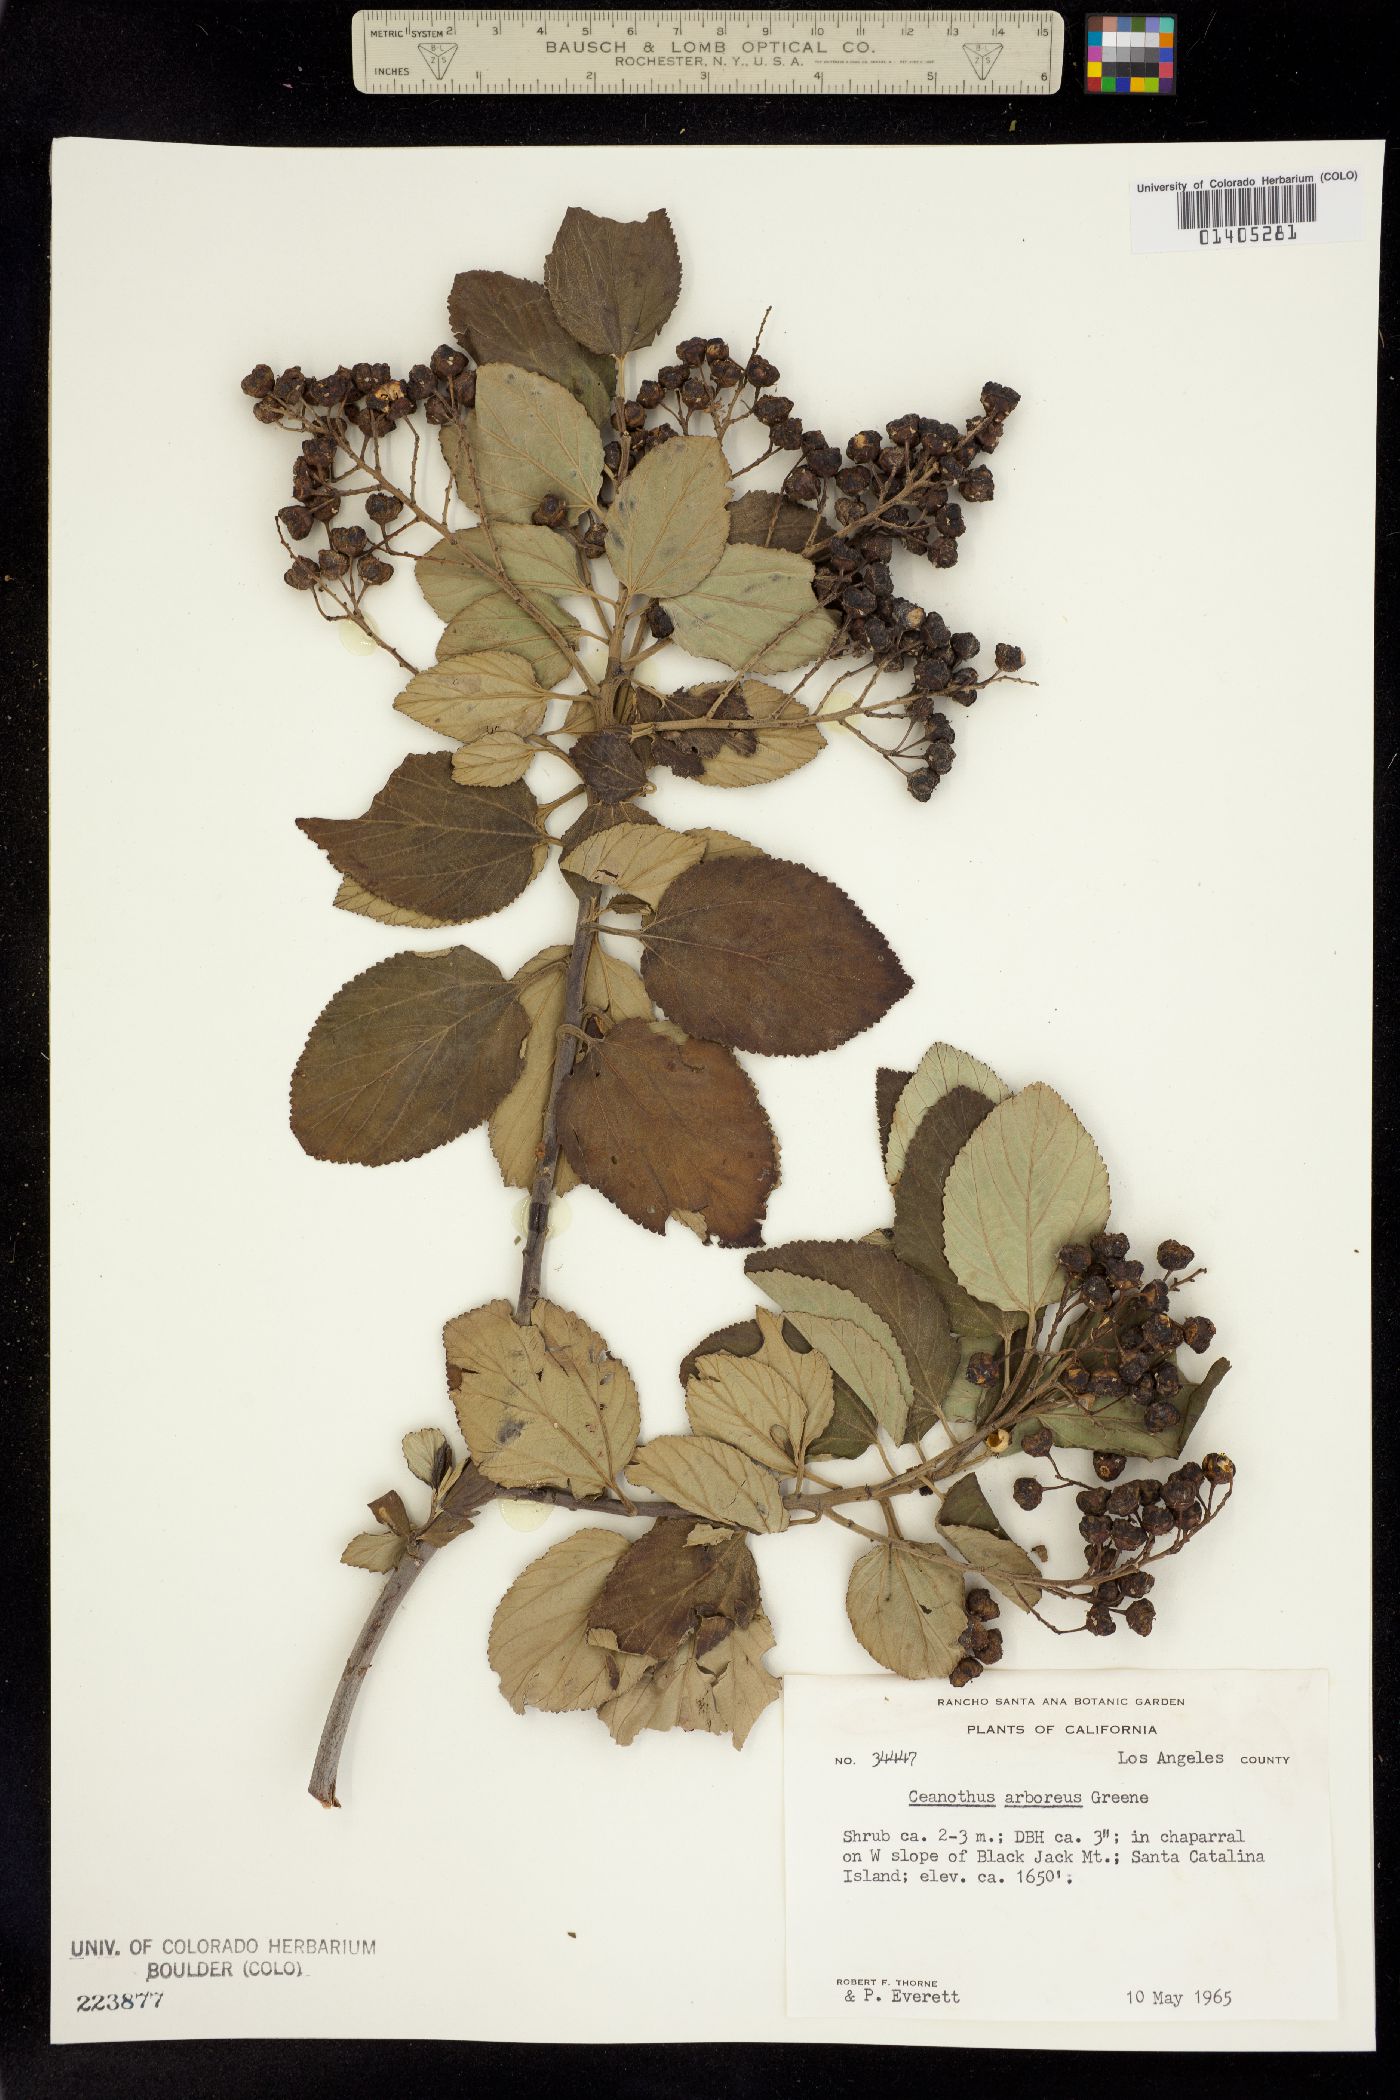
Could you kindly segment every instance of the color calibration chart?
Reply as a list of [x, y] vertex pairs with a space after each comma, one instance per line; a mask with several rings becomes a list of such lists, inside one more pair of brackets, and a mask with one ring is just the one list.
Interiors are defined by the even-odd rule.
[[1171, 15], [1090, 15], [1086, 27], [1086, 64], [1085, 91], [1092, 94], [1174, 94], [1176, 73], [1176, 18]]

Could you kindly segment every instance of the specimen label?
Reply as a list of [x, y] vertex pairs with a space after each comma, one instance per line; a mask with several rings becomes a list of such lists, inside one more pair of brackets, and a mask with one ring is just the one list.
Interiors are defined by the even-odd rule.
[[1313, 147], [1307, 157], [1272, 167], [1257, 163], [1227, 171], [1212, 163], [1196, 174], [1161, 181], [1145, 178], [1134, 183], [1130, 202], [1131, 247], [1134, 253], [1169, 253], [1315, 245], [1363, 239], [1367, 229], [1366, 203], [1360, 169], [1343, 154], [1329, 164], [1312, 159]]
[[792, 2016], [1157, 2023], [1172, 2027], [1335, 2017], [1336, 1981], [1327, 1763], [1327, 1680], [1324, 1671], [1002, 1671], [984, 1696], [882, 1677], [787, 1675], [784, 1698], [788, 2011]]

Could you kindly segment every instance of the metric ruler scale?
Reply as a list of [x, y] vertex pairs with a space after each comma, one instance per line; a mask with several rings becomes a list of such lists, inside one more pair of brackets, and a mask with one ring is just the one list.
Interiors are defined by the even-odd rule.
[[1064, 20], [1053, 10], [738, 10], [683, 12], [384, 8], [361, 10], [352, 23], [354, 85], [365, 94], [466, 95], [610, 94], [1045, 95], [1061, 85]]

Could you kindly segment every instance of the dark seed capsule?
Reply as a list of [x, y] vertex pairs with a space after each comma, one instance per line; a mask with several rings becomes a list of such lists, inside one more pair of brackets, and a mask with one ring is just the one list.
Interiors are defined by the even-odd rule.
[[995, 645], [994, 655], [996, 668], [1004, 672], [1016, 672], [1023, 668], [1025, 661], [1024, 651], [1018, 646], [1002, 642]]
[[1093, 1256], [1099, 1261], [1122, 1260], [1128, 1255], [1130, 1243], [1126, 1234], [1105, 1232], [1094, 1236], [1090, 1243]]
[[906, 790], [918, 803], [927, 803], [939, 783], [939, 775], [931, 770], [921, 769], [909, 774], [906, 778]]
[[781, 375], [779, 369], [768, 360], [760, 355], [755, 354], [749, 360], [745, 369], [746, 377], [751, 385], [761, 388], [775, 384]]
[[664, 399], [666, 390], [659, 379], [647, 379], [640, 383], [637, 390], [637, 399], [643, 408], [651, 410], [661, 405]]
[[343, 554], [329, 548], [322, 551], [318, 558], [319, 568], [323, 577], [337, 580], [347, 574], [350, 566], [348, 558]]
[[800, 446], [803, 425], [800, 418], [789, 417], [771, 426], [771, 442], [778, 450], [797, 450]]
[[649, 630], [655, 639], [664, 639], [670, 636], [674, 630], [674, 622], [672, 617], [663, 605], [655, 602], [648, 607], [646, 617]]
[[284, 573], [284, 581], [289, 587], [300, 590], [312, 589], [318, 579], [318, 573], [315, 565], [303, 557], [297, 559]]
[[958, 483], [959, 494], [965, 503], [992, 501], [995, 489], [994, 478], [990, 469], [985, 466], [976, 466], [962, 476]]
[[1195, 1353], [1204, 1353], [1214, 1338], [1217, 1329], [1212, 1321], [1202, 1316], [1191, 1316], [1182, 1325], [1182, 1340]]
[[965, 1605], [969, 1618], [981, 1621], [995, 1620], [1000, 1614], [1000, 1607], [989, 1590], [984, 1587], [972, 1587], [966, 1592]]
[[1123, 1600], [1125, 1585], [1117, 1578], [1099, 1585], [1095, 1593], [1096, 1601], [1110, 1607], [1117, 1607]]
[[1090, 1607], [1086, 1619], [1086, 1630], [1099, 1637], [1111, 1636], [1116, 1632], [1117, 1622], [1112, 1610], [1106, 1605], [1097, 1603]]
[[659, 369], [657, 376], [657, 384], [665, 391], [675, 392], [684, 382], [687, 372], [687, 367], [681, 363], [665, 365]]
[[787, 396], [766, 396], [755, 404], [754, 415], [759, 422], [769, 427], [782, 423], [791, 416], [793, 403]]
[[950, 741], [934, 739], [930, 741], [926, 755], [926, 764], [929, 771], [939, 776], [946, 775], [952, 768], [956, 754]]
[[353, 556], [367, 551], [369, 544], [368, 536], [360, 526], [335, 527], [330, 534], [330, 544], [337, 553], [348, 556]]
[[1164, 1239], [1157, 1249], [1157, 1259], [1162, 1269], [1167, 1272], [1177, 1271], [1189, 1267], [1195, 1258], [1193, 1249], [1176, 1239]]
[[293, 504], [284, 507], [278, 511], [277, 515], [289, 537], [294, 540], [301, 540], [307, 537], [313, 529], [314, 521], [309, 510], [302, 504]]
[[1013, 1488], [1013, 1497], [1019, 1507], [1028, 1511], [1036, 1509], [1043, 1498], [1044, 1489], [1040, 1481], [1031, 1476], [1022, 1476], [1015, 1481]]
[[275, 374], [268, 364], [258, 364], [240, 381], [242, 392], [256, 399], [264, 399], [272, 393], [275, 383]]
[[1151, 1634], [1155, 1620], [1155, 1607], [1151, 1601], [1145, 1598], [1139, 1598], [1130, 1604], [1124, 1615], [1127, 1624], [1132, 1631], [1142, 1637], [1146, 1637]]
[[1170, 1399], [1157, 1398], [1150, 1401], [1145, 1408], [1143, 1417], [1144, 1425], [1151, 1434], [1164, 1433], [1177, 1425], [1181, 1419], [1180, 1411]]
[[1153, 1374], [1153, 1391], [1159, 1399], [1171, 1401], [1181, 1392], [1184, 1382], [1175, 1364], [1169, 1362], [1158, 1365]]
[[1126, 1464], [1125, 1454], [1107, 1451], [1095, 1451], [1092, 1460], [1095, 1472], [1100, 1480], [1107, 1482], [1116, 1481], [1122, 1473]]
[[1083, 1244], [1073, 1243], [1060, 1248], [1057, 1259], [1060, 1266], [1070, 1276], [1083, 1276], [1087, 1274], [1092, 1264], [1091, 1250]]
[[706, 338], [701, 337], [692, 337], [684, 340], [676, 345], [676, 355], [681, 364], [689, 368], [697, 367], [705, 361], [707, 348]]
[[1001, 1374], [1000, 1366], [995, 1356], [988, 1352], [975, 1352], [969, 1357], [966, 1369], [966, 1376], [969, 1382], [981, 1387], [989, 1387], [997, 1382]]
[[1159, 1537], [1174, 1529], [1175, 1521], [1172, 1511], [1160, 1502], [1149, 1506], [1142, 1511], [1140, 1521], [1144, 1530], [1149, 1537]]
[[362, 581], [367, 585], [382, 585], [391, 580], [394, 572], [392, 564], [374, 556], [362, 558], [358, 566], [358, 572]]
[[708, 405], [712, 397], [708, 383], [697, 374], [693, 373], [685, 380], [680, 389], [680, 398], [688, 407], [703, 408]]
[[403, 508], [402, 500], [386, 492], [376, 491], [366, 499], [366, 514], [377, 524], [383, 525], [393, 522], [399, 515]]
[[961, 1689], [981, 1675], [981, 1664], [969, 1656], [964, 1656], [949, 1673], [947, 1681], [955, 1688]]
[[1048, 1455], [1054, 1445], [1051, 1432], [1047, 1427], [1041, 1425], [1025, 1433], [1022, 1442], [1022, 1448], [1026, 1455], [1035, 1458], [1042, 1458]]
[[1109, 1491], [1103, 1488], [1088, 1487], [1078, 1491], [1076, 1495], [1077, 1506], [1087, 1514], [1102, 1515], [1107, 1511], [1109, 1502]]
[[982, 407], [988, 415], [1005, 416], [1017, 406], [1021, 397], [1017, 391], [1002, 384], [988, 381], [983, 385], [980, 397]]
[[1234, 1480], [1236, 1470], [1234, 1462], [1225, 1453], [1213, 1452], [1206, 1455], [1202, 1463], [1206, 1479], [1214, 1484], [1223, 1484]]
[[1115, 1518], [1128, 1518], [1136, 1515], [1139, 1504], [1139, 1488], [1136, 1482], [1122, 1484], [1114, 1488], [1109, 1495], [1107, 1505], [1108, 1513]]

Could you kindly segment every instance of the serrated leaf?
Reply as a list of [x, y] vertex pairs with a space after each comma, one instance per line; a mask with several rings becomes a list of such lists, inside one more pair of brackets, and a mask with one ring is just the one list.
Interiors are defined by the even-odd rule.
[[810, 554], [833, 535], [819, 512], [775, 492], [754, 490], [741, 495], [730, 507], [728, 535], [732, 542], [781, 549], [799, 554]]
[[410, 1472], [431, 1489], [437, 1489], [451, 1467], [451, 1448], [447, 1439], [439, 1429], [428, 1427], [407, 1433], [402, 1440], [404, 1458]]
[[768, 1269], [819, 1280], [853, 1294], [882, 1323], [876, 1339], [892, 1338], [909, 1375], [909, 1405], [903, 1435], [911, 1439], [923, 1436], [939, 1418], [957, 1367], [958, 1352], [941, 1294], [923, 1275], [899, 1261], [888, 1245], [879, 1237], [867, 1242], [805, 1240], [765, 1249], [747, 1259], [746, 1270], [765, 1289]]
[[749, 859], [762, 857], [762, 850], [751, 842], [728, 832], [709, 827], [689, 827], [686, 835], [700, 842], [703, 849], [703, 857], [711, 860], [725, 858], [740, 858]]
[[608, 512], [607, 549], [614, 570], [628, 595], [662, 599], [691, 591], [702, 583], [719, 561], [726, 545], [728, 468], [722, 448], [714, 437], [682, 437], [648, 452], [623, 481]]
[[291, 1093], [292, 1128], [299, 1142], [313, 1157], [372, 1166], [415, 1157], [463, 1134], [485, 1120], [513, 1083], [528, 1020], [512, 989], [494, 964], [464, 946], [430, 953], [403, 953], [379, 963], [342, 986], [318, 1017], [293, 1074]]
[[333, 900], [334, 906], [384, 924], [420, 930], [434, 930], [442, 928], [450, 922], [398, 906], [376, 897], [347, 875], [342, 880]]
[[730, 1626], [747, 1627], [759, 1607], [760, 1594], [757, 1568], [743, 1532], [725, 1526], [711, 1527], [717, 1535], [702, 1540], [694, 1535], [703, 1528], [687, 1517], [660, 1519], [629, 1547], [611, 1572], [588, 1616], [589, 1637], [613, 1649], [659, 1662], [670, 1658], [685, 1639], [718, 1620]]
[[1054, 1292], [1059, 1248], [1069, 1242], [1087, 1241], [1103, 1229], [1110, 1211], [1108, 1175], [1092, 1138], [1058, 1093], [1038, 1083], [998, 1105], [977, 1127], [948, 1173], [944, 1205], [945, 1247], [954, 1274], [967, 1292], [1002, 1309], [1034, 1313]]
[[419, 1535], [421, 1543], [436, 1546], [448, 1543], [472, 1527], [473, 1519], [480, 1508], [496, 1497], [496, 1487], [468, 1459], [449, 1469], [436, 1493], [434, 1514]]
[[954, 1275], [944, 1249], [944, 1200], [947, 1179], [955, 1159], [995, 1104], [985, 1094], [959, 1084], [932, 1104], [913, 1132], [895, 1190], [894, 1248], [898, 1258], [930, 1278], [942, 1296], [953, 1332], [960, 1335], [996, 1333], [1003, 1321], [999, 1310], [968, 1294]]
[[502, 362], [536, 372], [563, 385], [578, 398], [596, 423], [607, 414], [614, 383], [613, 361], [590, 352], [560, 325], [543, 284], [495, 271], [467, 271], [455, 277], [448, 302], [449, 324], [458, 342], [471, 353], [478, 365]]
[[774, 1136], [754, 1086], [731, 1053], [715, 1043], [689, 1039], [667, 1022], [641, 1018], [621, 1021], [576, 1061], [559, 1097], [558, 1124], [563, 1154], [579, 1176], [646, 1229], [662, 1233], [670, 1216], [683, 1211], [701, 1235], [731, 1245], [755, 1245], [769, 1195], [779, 1176]]
[[[521, 967], [511, 981], [529, 1022], [516, 1082], [494, 1111], [487, 1126], [491, 1148], [505, 1184], [529, 1190], [540, 1162], [544, 1118], [552, 1077], [559, 1029], [564, 1017], [568, 949], [556, 946], [541, 951]], [[554, 1185], [557, 1194], [566, 1194], [577, 1179], [565, 1160], [558, 1161]]]
[[452, 778], [457, 784], [470, 787], [502, 787], [520, 781], [537, 753], [532, 745], [512, 731], [496, 729], [451, 753]]
[[563, 386], [534, 372], [510, 364], [488, 363], [477, 372], [473, 433], [477, 485], [489, 520], [526, 525], [545, 495], [561, 494], [571, 515], [596, 505], [603, 473], [602, 441], [595, 421]]
[[674, 623], [674, 643], [696, 655], [737, 669], [774, 674], [822, 659], [836, 634], [835, 621], [815, 603], [812, 587], [814, 572], [810, 562], [795, 553], [730, 543], [706, 578], [691, 591], [665, 600]]
[[834, 1047], [871, 1025], [910, 989], [911, 981], [881, 933], [837, 886], [800, 864], [765, 856], [706, 859], [673, 881], [644, 933], [643, 978], [655, 1002], [689, 1033], [740, 1049], [781, 1054], [811, 1054]]
[[745, 1630], [733, 1630], [706, 1649], [701, 1635], [691, 1636], [668, 1662], [655, 1667], [636, 1686], [599, 1708], [599, 1715], [619, 1744], [630, 1744], [642, 1730], [680, 1729], [732, 1735], [736, 1750], [741, 1748], [763, 1710], [779, 1696], [779, 1683], [764, 1666], [763, 1658], [774, 1645], [773, 1629], [760, 1611]]
[[909, 1541], [893, 1540], [872, 1547], [853, 1565], [845, 1601], [852, 1629], [863, 1647], [879, 1664], [902, 1676], [917, 1679], [946, 1676], [963, 1657], [957, 1640], [968, 1624], [962, 1571], [938, 1547]]
[[[450, 534], [416, 562], [415, 573], [426, 600], [447, 624], [436, 651], [440, 666], [449, 659], [485, 655], [524, 658], [539, 683], [552, 687], [563, 679], [571, 667], [563, 645], [577, 639], [578, 626], [551, 595], [525, 591], [526, 604], [513, 596], [496, 564], [488, 535], [480, 525]], [[538, 727], [538, 723], [499, 720], [481, 726]]]
[[955, 1086], [964, 1086], [980, 1092], [997, 1104], [1007, 1098], [1010, 1090], [995, 1072], [969, 1054], [945, 1043], [935, 1043], [925, 1054], [903, 1090], [895, 1106], [885, 1155], [886, 1177], [893, 1187], [900, 1178], [907, 1149], [914, 1132], [931, 1107]]
[[908, 1367], [889, 1326], [853, 1293], [821, 1280], [767, 1269], [757, 1279], [816, 1351], [820, 1352], [896, 1442], [903, 1442], [913, 1393]]
[[797, 1471], [813, 1442], [829, 1424], [835, 1403], [832, 1366], [816, 1351], [794, 1352], [782, 1337], [783, 1322], [760, 1309], [757, 1319], [762, 1339], [759, 1351], [746, 1358], [724, 1353], [702, 1356], [686, 1388], [686, 1407], [693, 1434], [727, 1441], [759, 1464], [785, 1474]]
[[518, 1714], [530, 1707], [555, 1712], [595, 1708], [636, 1682], [651, 1667], [647, 1656], [614, 1654], [587, 1642], [588, 1616], [610, 1574], [628, 1550], [628, 1541], [611, 1532], [593, 1529], [573, 1533], [528, 1565], [506, 1591], [493, 1617], [488, 1642], [488, 1660], [498, 1676], [503, 1694]]
[[581, 557], [573, 540], [563, 532], [530, 524], [498, 524], [493, 527], [492, 538], [504, 570], [513, 582], [536, 595], [555, 597], [582, 592]]
[[1023, 1610], [1031, 1611], [1040, 1600], [1041, 1588], [1035, 1563], [1002, 1527], [975, 1476], [969, 1473], [954, 1483], [943, 1499], [938, 1516], [939, 1531], [963, 1558], [995, 1588]]
[[340, 1556], [342, 1564], [361, 1568], [381, 1574], [391, 1572], [404, 1557], [407, 1541], [391, 1531], [382, 1530], [358, 1534], [350, 1540]]
[[565, 215], [545, 264], [545, 286], [556, 317], [568, 334], [595, 352], [618, 358], [653, 341], [675, 306], [681, 288], [681, 266], [672, 225], [665, 210], [655, 210], [642, 221], [622, 222], [572, 206]]
[[1180, 1457], [1198, 1425], [1209, 1398], [1231, 1365], [1222, 1357], [1214, 1362], [1198, 1385], [1185, 1380], [1175, 1403], [1182, 1417], [1177, 1424], [1159, 1432], [1148, 1431], [1144, 1425], [1142, 1404], [1128, 1397], [1106, 1401], [1077, 1402], [1068, 1398], [1044, 1407], [1018, 1425], [1015, 1441], [1020, 1442], [1028, 1431], [1043, 1424], [1059, 1448], [1105, 1450], [1148, 1459]]
[[387, 902], [452, 923], [491, 915], [518, 897], [543, 867], [548, 850], [533, 795], [522, 785], [484, 788], [466, 785], [455, 778], [451, 753], [412, 754], [398, 766], [362, 816], [346, 820], [299, 818], [298, 827], [325, 852], [335, 868]]
[[905, 1087], [913, 1076], [912, 1072], [880, 1067], [876, 1073], [876, 1116], [881, 1158], [885, 1157], [897, 1102]]
[[625, 1474], [628, 1481], [707, 1519], [759, 1533], [785, 1530], [788, 1520], [775, 1479], [742, 1453], [715, 1438], [675, 1435], [652, 1439], [640, 1448]]
[[[828, 1424], [809, 1448], [809, 1457], [857, 1457], [868, 1448], [875, 1435], [875, 1421], [841, 1378], [833, 1373], [833, 1412]], [[730, 1355], [742, 1358], [756, 1354], [762, 1345], [764, 1332], [756, 1319], [731, 1324], [708, 1335], [689, 1350], [680, 1365], [679, 1376], [683, 1388], [688, 1384], [702, 1358], [713, 1355]], [[781, 1330], [784, 1343], [797, 1354], [811, 1353], [811, 1345], [791, 1321], [784, 1319]]]
[[562, 856], [561, 867], [587, 881], [611, 886], [639, 896], [653, 909], [672, 880], [705, 857], [704, 842], [658, 824], [650, 827], [626, 823], [594, 832]]
[[527, 659], [506, 651], [489, 651], [446, 658], [415, 676], [393, 704], [397, 710], [439, 734], [464, 744], [501, 728], [523, 736], [537, 732], [544, 723], [548, 702]]
[[636, 1390], [626, 1366], [612, 1356], [601, 1337], [574, 1314], [544, 1299], [537, 1302], [527, 1326], [515, 1323], [508, 1301], [498, 1300], [450, 1321], [444, 1331], [449, 1381], [462, 1430], [479, 1470], [502, 1487], [555, 1486], [585, 1497], [610, 1491], [636, 1446], [641, 1424]]
[[795, 772], [820, 754], [825, 747], [825, 735], [800, 700], [778, 688], [750, 678], [741, 689], [752, 722], [780, 725], [755, 732], [755, 750], [745, 753], [727, 745], [702, 759], [698, 780], [708, 785], [729, 789], [767, 783]]
[[653, 828], [659, 821], [637, 803], [626, 801], [616, 804], [591, 803], [559, 838], [561, 874], [577, 896], [595, 895], [597, 889], [563, 865], [577, 848], [594, 835], [621, 825]]

